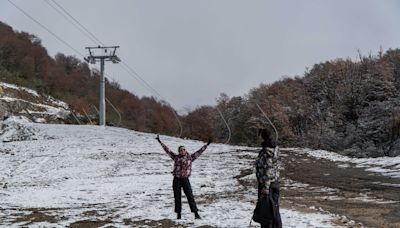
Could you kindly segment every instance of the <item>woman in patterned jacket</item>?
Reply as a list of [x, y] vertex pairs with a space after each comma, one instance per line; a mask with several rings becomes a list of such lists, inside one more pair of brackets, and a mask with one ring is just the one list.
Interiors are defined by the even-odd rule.
[[263, 129], [260, 131], [262, 138], [265, 140], [261, 143], [262, 148], [255, 163], [257, 180], [258, 184], [258, 198], [263, 197], [267, 197], [272, 196], [273, 204], [273, 211], [267, 211], [264, 213], [272, 213], [270, 217], [274, 218], [267, 224], [261, 224], [261, 228], [281, 228], [282, 224], [279, 209], [279, 198], [280, 194], [279, 173], [280, 166], [279, 155], [279, 148], [276, 144], [271, 138], [269, 131], [267, 129]]
[[181, 212], [182, 208], [181, 197], [181, 189], [183, 189], [188, 201], [191, 210], [194, 214], [196, 219], [201, 219], [200, 215], [198, 214], [198, 210], [195, 202], [189, 178], [191, 174], [192, 166], [192, 162], [198, 158], [206, 149], [211, 142], [210, 139], [207, 144], [194, 153], [190, 155], [186, 150], [184, 146], [179, 146], [178, 149], [179, 154], [174, 154], [166, 145], [162, 143], [158, 135], [157, 135], [156, 139], [161, 145], [164, 150], [171, 158], [174, 162], [174, 168], [172, 173], [174, 177], [173, 182], [173, 188], [175, 203], [175, 211], [177, 214], [177, 219], [181, 219]]

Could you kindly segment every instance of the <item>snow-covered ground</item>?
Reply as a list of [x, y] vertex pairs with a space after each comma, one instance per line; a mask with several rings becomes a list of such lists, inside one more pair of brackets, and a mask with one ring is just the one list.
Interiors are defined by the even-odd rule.
[[[8, 227], [28, 225], [34, 227], [63, 227], [77, 221], [88, 220], [99, 220], [110, 221], [107, 225], [118, 227], [127, 227], [123, 221], [176, 219], [173, 210], [172, 177], [171, 172], [173, 163], [154, 138], [155, 134], [148, 134], [112, 127], [35, 124], [21, 118], [13, 118], [6, 121], [0, 139], [8, 142], [0, 145], [0, 183], [5, 186], [0, 189], [0, 226]], [[239, 175], [242, 169], [251, 167], [256, 154], [240, 150], [245, 148], [216, 144], [212, 144], [199, 159], [194, 162], [191, 181], [202, 219], [195, 221], [185, 200], [183, 200], [183, 218], [179, 223], [185, 226], [194, 227], [205, 225], [217, 227], [248, 227], [256, 199], [256, 188], [248, 190], [239, 184], [235, 176]], [[283, 208], [281, 210], [284, 227], [334, 227], [331, 221], [337, 217], [324, 213], [305, 213]], [[174, 150], [180, 145], [185, 145], [188, 150], [192, 152], [204, 145], [203, 142], [179, 139], [162, 135], [163, 142]], [[39, 209], [47, 215], [57, 218], [53, 223], [16, 220], [25, 214], [31, 214], [33, 209]], [[256, 178], [252, 175], [245, 178]]]

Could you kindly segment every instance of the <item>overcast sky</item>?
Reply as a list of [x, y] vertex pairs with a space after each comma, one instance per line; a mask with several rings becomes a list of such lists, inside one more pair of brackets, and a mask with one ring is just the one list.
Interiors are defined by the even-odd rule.
[[[211, 0], [118, 0], [114, 1], [98, 0], [56, 0], [105, 44], [122, 46], [117, 53], [122, 60], [132, 67], [171, 104], [178, 110], [205, 104], [214, 104], [221, 91], [231, 96], [240, 96], [262, 83], [271, 83], [285, 76], [302, 75], [307, 67], [319, 62], [338, 58], [356, 58], [358, 49], [365, 54], [378, 52], [381, 45], [384, 50], [400, 47], [400, 5], [397, 1], [365, 0], [309, 0], [305, 1]], [[83, 47], [97, 45], [87, 38], [43, 0], [12, 0], [19, 6], [83, 54], [87, 54]], [[76, 53], [56, 39], [20, 12], [6, 0], [0, 0], [0, 20], [20, 31], [24, 31], [37, 35], [52, 56], [58, 52], [79, 57]], [[153, 94], [148, 89], [126, 73], [121, 66], [106, 63], [106, 72], [120, 83], [122, 87], [140, 96]]]

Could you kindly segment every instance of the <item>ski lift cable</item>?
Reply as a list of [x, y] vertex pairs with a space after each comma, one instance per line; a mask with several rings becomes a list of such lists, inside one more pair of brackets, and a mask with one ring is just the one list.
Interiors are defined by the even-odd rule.
[[[77, 26], [75, 23], [81, 24], [78, 21], [65, 11], [63, 7], [59, 5], [58, 4], [58, 3], [53, 0], [51, 2], [53, 2], [54, 3], [50, 3], [50, 0], [43, 0], [44, 2], [56, 11], [62, 16], [71, 24], [75, 26], [78, 30], [94, 43], [98, 43], [102, 44], [94, 37], [94, 38], [91, 36], [86, 33], [88, 33], [83, 26]], [[52, 4], [55, 4], [59, 7], [56, 7]], [[60, 11], [62, 10], [63, 12]]]
[[[113, 102], [109, 101], [106, 97], [107, 102], [112, 106], [115, 111], [119, 116], [119, 121], [117, 125], [118, 127], [122, 121], [122, 117], [120, 113], [115, 107], [112, 103]], [[91, 104], [90, 105], [93, 109], [94, 107], [94, 109], [99, 116], [99, 111], [95, 105]]]
[[[60, 4], [55, 1], [56, 0], [51, 0], [54, 4], [58, 6], [64, 13], [57, 9], [46, 0], [46, 3], [50, 6], [60, 14], [70, 23], [76, 27], [79, 31], [94, 42], [95, 40], [99, 43], [104, 46], [104, 44], [92, 33], [76, 19]], [[8, 0], [13, 6], [23, 13], [23, 14], [36, 23], [52, 35], [58, 40], [67, 46], [84, 59], [84, 55], [74, 48], [68, 43], [53, 32], [30, 15], [25, 11], [10, 0]], [[142, 78], [128, 65], [124, 63], [130, 70], [134, 72], [133, 74], [127, 69], [128, 74], [135, 77], [134, 75], [135, 74], [138, 76], [137, 80], [145, 84], [151, 91], [157, 95], [162, 98], [162, 96]], [[183, 130], [182, 125], [175, 111], [172, 111], [175, 117], [178, 122], [180, 128], [180, 132], [179, 137], [181, 137]], [[66, 15], [74, 21], [77, 23], [72, 23], [72, 21], [67, 19]], [[82, 30], [86, 31], [87, 33], [83, 32]], [[79, 24], [80, 28], [76, 25]], [[172, 105], [167, 104], [170, 106]]]
[[[50, 5], [49, 0], [44, 0], [45, 2], [55, 10], [62, 16], [70, 23], [75, 27], [84, 35], [88, 38], [95, 43], [99, 43], [103, 45], [105, 45], [100, 40], [83, 25], [65, 9], [62, 5], [58, 3], [54, 0], [50, 0], [59, 7], [63, 12], [62, 12], [51, 4]], [[137, 78], [139, 81], [143, 81], [147, 86], [148, 87], [157, 93], [144, 79], [140, 78], [141, 79]], [[137, 75], [138, 75], [132, 68], [131, 70]], [[71, 19], [76, 22], [74, 24], [71, 20]], [[123, 62], [124, 65], [128, 66], [127, 64]], [[110, 77], [106, 72], [107, 77], [109, 77], [110, 79]], [[126, 72], [130, 73], [128, 70]]]
[[[77, 50], [71, 45], [60, 37], [45, 26], [21, 8], [16, 4], [10, 0], [7, 1], [27, 17], [37, 24], [49, 33], [59, 41], [61, 42], [72, 50], [77, 54], [81, 56], [82, 57], [84, 57], [84, 55]], [[65, 15], [63, 14], [52, 5], [47, 1], [49, 0], [45, 0], [46, 3], [63, 16], [71, 23], [77, 27], [79, 30], [79, 27], [78, 27], [65, 17]], [[54, 3], [61, 7], [60, 5], [53, 0], [52, 0]], [[84, 112], [87, 117], [86, 112], [87, 111], [83, 110]], [[81, 29], [80, 30], [81, 32], [86, 35], [87, 34], [83, 33]], [[84, 28], [78, 21], [76, 22], [81, 25]], [[94, 36], [93, 34], [88, 31], [88, 32]], [[67, 13], [68, 12], [65, 12], [69, 15], [71, 15]], [[71, 18], [75, 19], [71, 16]], [[92, 41], [94, 41], [93, 38]], [[80, 125], [79, 121], [78, 122]]]
[[[23, 14], [32, 21], [38, 25], [46, 31], [60, 42], [62, 43], [69, 48], [74, 52], [83, 58], [85, 57], [81, 52], [76, 49], [66, 41], [59, 36], [53, 32], [51, 30], [41, 23], [27, 12], [17, 5], [17, 4], [10, 0], [7, 0], [8, 2]], [[79, 120], [73, 112], [71, 112], [71, 113], [79, 125], [81, 125], [80, 121]]]
[[227, 144], [230, 142], [231, 136], [231, 130], [227, 122], [219, 108], [216, 106], [216, 108], [218, 112], [223, 120], [223, 121], [225, 124], [228, 130], [229, 136], [226, 142], [224, 143]]
[[[16, 4], [10, 0], [6, 0], [27, 17], [45, 30], [49, 33], [59, 41], [68, 47], [83, 58], [85, 57], [84, 55], [77, 50], [71, 45], [53, 32], [37, 20]], [[278, 131], [277, 131], [275, 126], [265, 113], [257, 103], [256, 104], [257, 106], [274, 129], [276, 134], [276, 138], [278, 141]], [[173, 111], [173, 113], [179, 124], [180, 128], [180, 132], [179, 137], [181, 137], [182, 133], [182, 126], [180, 121], [175, 111]], [[152, 90], [161, 97], [162, 97], [154, 88], [150, 90]], [[139, 76], [139, 78], [141, 78], [141, 81], [145, 82], [145, 84], [149, 85], [145, 80]], [[128, 69], [134, 70], [130, 67], [125, 62], [125, 65], [128, 66]], [[79, 23], [83, 28], [84, 26], [83, 25]], [[52, 2], [56, 3], [55, 1]], [[137, 72], [136, 75], [138, 76]], [[132, 75], [133, 77], [133, 74], [129, 74]], [[151, 85], [150, 88], [152, 88]]]
[[97, 113], [98, 115], [99, 113], [99, 111], [95, 105], [91, 104], [89, 105], [93, 108], [94, 108]]
[[[51, 0], [61, 11], [56, 9], [53, 5], [49, 4], [49, 0], [45, 0], [45, 2], [49, 5], [65, 18], [70, 23], [76, 27], [83, 34], [88, 38], [96, 43], [98, 42], [99, 43], [104, 46], [103, 42], [99, 39], [91, 32], [81, 23], [73, 16], [60, 4], [55, 0]], [[155, 89], [145, 80], [131, 67], [126, 63], [122, 61], [120, 62], [128, 69], [124, 69], [128, 72], [128, 74], [132, 76], [147, 87], [148, 89], [158, 97], [163, 100], [166, 101], [166, 99]], [[179, 137], [181, 137], [183, 130], [181, 122], [175, 111], [172, 111], [174, 116], [176, 119], [179, 125], [180, 129]], [[67, 19], [68, 17], [74, 21], [76, 23], [74, 23], [70, 20]], [[172, 109], [172, 106], [167, 102], [167, 103]], [[123, 69], [122, 65], [121, 66]]]
[[279, 138], [278, 132], [275, 126], [268, 116], [266, 114], [263, 109], [262, 109], [258, 103], [255, 103], [256, 105], [263, 115], [268, 121], [273, 128], [275, 132], [276, 136], [276, 143], [278, 142], [278, 138]]
[[27, 17], [38, 25], [49, 33], [59, 41], [68, 47], [83, 58], [86, 57], [71, 45], [53, 32], [29, 14], [12, 1], [11, 0], [7, 0], [9, 3], [13, 5], [13, 6]]
[[[82, 29], [79, 30], [83, 29], [86, 33], [81, 32], [84, 34], [95, 43], [98, 43], [104, 46], [104, 43], [103, 43], [91, 32], [76, 19], [60, 4], [55, 0], [51, 0], [55, 5], [63, 11], [65, 15], [66, 15], [70, 18]], [[44, 1], [48, 1], [50, 0], [46, 0]], [[62, 14], [61, 12], [58, 13]], [[72, 24], [76, 25], [73, 23], [72, 23]]]
[[77, 117], [72, 110], [71, 113], [75, 120], [77, 121], [78, 125], [81, 125], [81, 123]]
[[[69, 22], [77, 28], [83, 34], [96, 43], [97, 42], [101, 44], [102, 45], [104, 45], [102, 41], [99, 39], [74, 17], [60, 4], [55, 0], [51, 0], [54, 4], [58, 6], [63, 12], [60, 12], [60, 10], [57, 10], [53, 5], [49, 4], [48, 0], [43, 0], [47, 3], [60, 14]], [[123, 61], [120, 62], [125, 66], [136, 76], [135, 78], [142, 82], [154, 93], [158, 96], [165, 100], [161, 94], [148, 83], [131, 67], [126, 63]], [[71, 20], [67, 19], [69, 17], [71, 19], [76, 23], [71, 22]], [[80, 26], [78, 28], [77, 24], [78, 25]], [[67, 17], [65, 15], [69, 16]]]
[[[126, 63], [126, 62], [122, 61], [121, 62], [128, 70], [124, 69], [128, 72], [128, 74], [132, 76], [147, 87], [148, 89], [158, 97], [163, 100], [166, 101], [166, 99], [154, 88], [145, 80], [130, 66]], [[88, 36], [87, 34], [82, 32], [82, 30], [86, 31], [92, 37], [101, 44], [104, 45], [100, 40], [76, 19], [60, 4], [55, 1], [56, 0], [50, 0], [53, 2], [66, 14], [78, 24], [83, 29], [80, 29], [79, 30], [89, 38], [93, 41], [93, 39], [89, 37]], [[181, 137], [183, 130], [181, 122], [175, 111], [172, 111], [174, 116], [176, 119], [178, 123], [180, 128], [180, 132], [179, 137]], [[167, 102], [170, 107], [172, 106]]]
[[179, 138], [182, 136], [183, 130], [182, 124], [176, 112], [172, 107], [161, 94], [148, 83], [131, 67], [123, 61], [121, 61], [124, 67], [120, 66], [126, 71], [127, 71], [130, 76], [133, 77], [140, 82], [146, 87], [157, 97], [161, 100], [165, 100], [163, 101], [170, 107], [173, 114], [175, 118], [178, 123], [180, 129]]
[[[20, 11], [26, 16], [44, 29], [52, 35], [58, 40], [67, 46], [84, 59], [84, 55], [74, 48], [68, 43], [42, 24], [13, 2], [10, 0], [7, 1]], [[132, 72], [128, 75], [134, 76], [134, 74], [140, 79], [139, 81], [145, 84], [151, 90], [160, 97], [162, 98], [161, 94], [147, 83], [144, 79], [140, 77], [138, 73], [131, 68], [128, 64], [124, 63]], [[75, 21], [86, 31], [90, 34], [98, 41], [102, 44], [102, 42], [87, 29], [77, 20], [70, 14], [69, 15], [68, 11], [55, 1], [52, 2], [54, 3], [62, 9], [68, 15]], [[182, 124], [179, 118], [174, 110], [172, 108], [172, 112], [176, 119], [178, 123], [180, 128], [180, 132], [178, 137], [181, 137], [183, 131]], [[76, 24], [72, 23], [69, 19], [68, 21], [71, 23], [77, 28]], [[61, 14], [60, 10], [56, 11]], [[82, 29], [78, 29], [84, 34], [81, 30]]]
[[118, 126], [119, 126], [122, 120], [121, 114], [120, 113], [108, 98], [105, 98], [105, 99], [115, 111], [118, 115], [119, 117], [119, 121], [117, 125]]
[[83, 107], [82, 109], [84, 113], [84, 114], [89, 121], [92, 126], [93, 124], [93, 123], [87, 113], [85, 109]]
[[[96, 44], [97, 43], [99, 43], [104, 46], [104, 43], [103, 43], [92, 33], [76, 19], [60, 4], [56, 1], [54, 0], [43, 0], [43, 1], [56, 11], [59, 14], [63, 17], [71, 24], [76, 28], [84, 35], [89, 39]], [[105, 75], [113, 80], [116, 81], [115, 79], [105, 72]], [[95, 67], [94, 68], [99, 71], [99, 69]], [[54, 3], [57, 7], [53, 6]], [[50, 1], [53, 3], [51, 5]]]
[[[11, 4], [18, 10], [31, 20], [41, 27], [49, 33], [59, 41], [69, 48], [74, 52], [80, 56], [84, 58], [85, 57], [81, 52], [76, 49], [66, 41], [53, 32], [44, 25], [37, 20], [32, 16], [16, 4], [10, 0], [6, 0]], [[51, 6], [53, 5], [48, 4]], [[58, 12], [60, 13], [59, 10]]]
[[178, 136], [178, 138], [181, 138], [182, 137], [183, 129], [181, 122], [179, 119], [179, 118], [175, 110], [170, 106], [170, 107], [172, 110], [173, 115], [174, 115], [176, 120], [177, 120], [178, 123], [180, 128], [180, 132]]

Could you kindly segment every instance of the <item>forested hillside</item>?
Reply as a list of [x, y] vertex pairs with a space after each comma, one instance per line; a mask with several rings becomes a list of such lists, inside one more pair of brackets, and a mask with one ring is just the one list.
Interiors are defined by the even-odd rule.
[[[91, 70], [87, 64], [74, 56], [66, 56], [60, 53], [53, 58], [48, 55], [47, 50], [43, 47], [39, 38], [33, 35], [23, 32], [14, 31], [10, 26], [0, 22], [0, 80], [6, 82], [34, 89], [40, 93], [48, 94], [58, 99], [65, 101], [77, 112], [81, 114], [81, 122], [89, 121], [85, 113], [90, 117], [96, 117], [97, 112], [94, 106], [98, 105], [99, 72]], [[151, 97], [144, 97], [140, 98], [125, 90], [121, 89], [117, 82], [111, 82], [106, 80], [106, 96], [119, 111], [122, 115], [122, 126], [141, 131], [150, 132], [158, 132], [167, 134], [176, 135], [179, 130], [179, 126], [173, 114], [174, 110], [164, 102], [155, 99]], [[120, 121], [117, 113], [107, 103], [107, 118], [108, 124], [116, 124]], [[75, 121], [72, 117], [70, 121]]]
[[[280, 134], [279, 145], [305, 147], [331, 150], [355, 157], [400, 156], [400, 99], [399, 95], [400, 85], [400, 49], [395, 49], [364, 57], [360, 54], [358, 60], [338, 59], [317, 64], [310, 68], [301, 76], [287, 77], [271, 84], [262, 84], [243, 96], [230, 97], [222, 93], [215, 106], [203, 106], [191, 111], [186, 116], [180, 116], [183, 127], [183, 136], [194, 139], [206, 140], [211, 137], [217, 142], [225, 142], [228, 137], [228, 130], [217, 110], [219, 110], [227, 121], [232, 133], [230, 144], [255, 145], [260, 141], [257, 135], [258, 129], [269, 125], [255, 104], [259, 104], [276, 125]], [[87, 64], [76, 57], [57, 54], [54, 58], [49, 56], [38, 37], [24, 32], [16, 32], [9, 26], [0, 22], [0, 80], [6, 82], [31, 88], [66, 102], [78, 113], [96, 116], [95, 106], [98, 102], [98, 72], [91, 70]], [[174, 110], [164, 102], [150, 97], [139, 97], [121, 88], [117, 82], [106, 81], [106, 96], [122, 114], [121, 126], [140, 131], [177, 135], [180, 129], [174, 115]], [[107, 119], [110, 125], [118, 122], [117, 113], [108, 107]], [[248, 76], [243, 75], [243, 81]], [[84, 115], [82, 121], [87, 119]]]
[[[232, 129], [232, 142], [249, 144], [256, 143], [258, 127], [267, 126], [255, 104], [259, 104], [276, 125], [280, 133], [280, 145], [306, 147], [331, 150], [348, 155], [360, 157], [393, 156], [400, 155], [400, 99], [399, 95], [400, 87], [400, 49], [380, 53], [376, 56], [359, 56], [358, 62], [347, 59], [338, 59], [317, 64], [305, 72], [304, 76], [291, 78], [285, 78], [272, 84], [262, 84], [242, 97], [229, 97], [223, 94], [217, 99], [218, 107], [200, 107], [186, 116], [186, 122], [190, 127], [185, 128], [185, 134], [196, 138], [207, 137], [216, 137], [222, 140], [227, 137], [227, 130], [218, 114], [217, 108], [222, 112]], [[204, 126], [199, 129], [198, 125]]]

